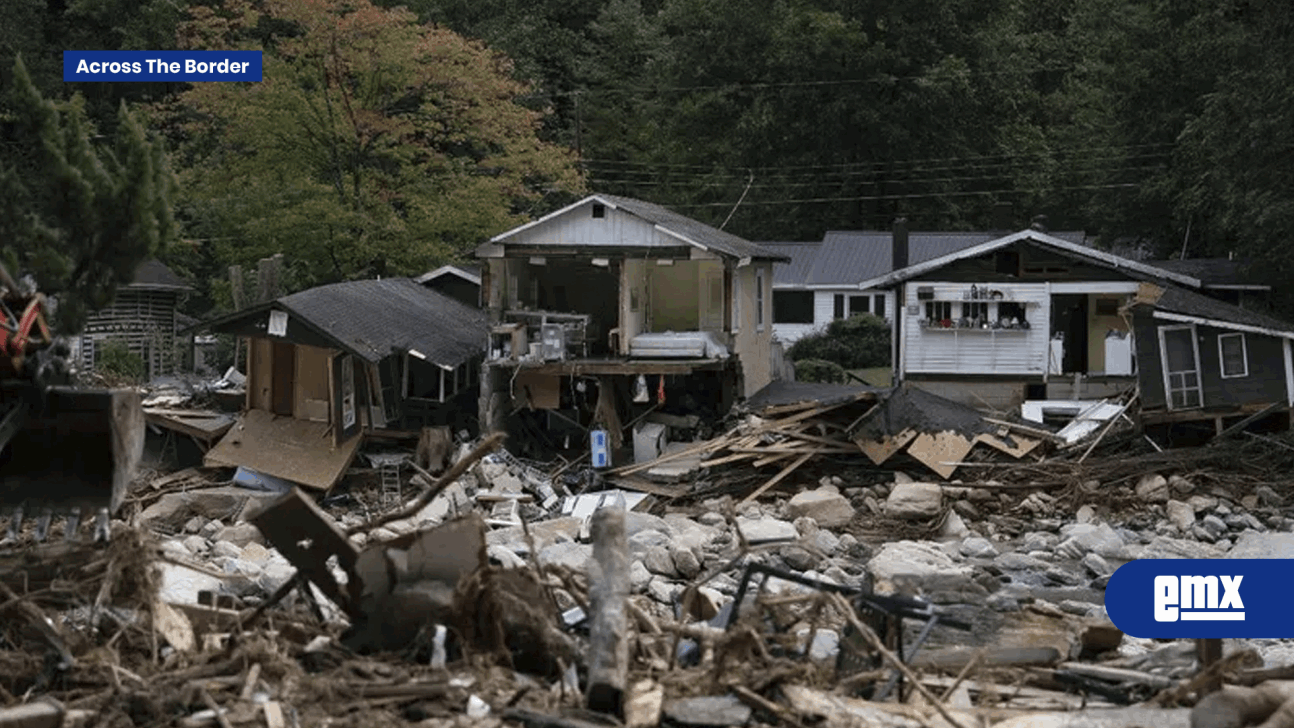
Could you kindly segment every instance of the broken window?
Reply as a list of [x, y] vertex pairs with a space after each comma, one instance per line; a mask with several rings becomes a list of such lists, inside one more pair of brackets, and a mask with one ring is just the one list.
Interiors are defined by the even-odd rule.
[[1218, 336], [1219, 354], [1222, 377], [1227, 378], [1247, 377], [1248, 373], [1247, 366], [1247, 347], [1244, 333], [1231, 333]]
[[810, 291], [788, 290], [783, 291], [773, 290], [773, 323], [778, 324], [814, 324], [814, 293]]
[[1170, 409], [1194, 408], [1202, 406], [1202, 395], [1198, 367], [1198, 353], [1193, 326], [1161, 327], [1160, 334], [1167, 404]]

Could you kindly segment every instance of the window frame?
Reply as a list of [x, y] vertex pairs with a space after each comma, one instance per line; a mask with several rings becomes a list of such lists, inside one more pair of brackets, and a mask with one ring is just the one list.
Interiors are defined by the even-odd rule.
[[[1247, 341], [1244, 332], [1232, 332], [1217, 335], [1220, 377], [1224, 379], [1244, 378], [1249, 376], [1247, 349]], [[1242, 371], [1237, 374], [1227, 374], [1227, 368], [1223, 340], [1232, 337], [1238, 337], [1240, 341], [1240, 352]]]
[[765, 294], [765, 285], [766, 279], [763, 268], [757, 268], [755, 271], [755, 286], [756, 332], [763, 332], [766, 326], [765, 305], [767, 301]]

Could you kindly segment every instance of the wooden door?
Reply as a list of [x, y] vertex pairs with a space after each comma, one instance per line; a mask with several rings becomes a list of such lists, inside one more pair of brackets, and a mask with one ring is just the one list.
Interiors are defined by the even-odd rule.
[[292, 416], [295, 397], [294, 387], [295, 381], [296, 347], [292, 344], [276, 340], [272, 342], [271, 365], [271, 410], [275, 415]]

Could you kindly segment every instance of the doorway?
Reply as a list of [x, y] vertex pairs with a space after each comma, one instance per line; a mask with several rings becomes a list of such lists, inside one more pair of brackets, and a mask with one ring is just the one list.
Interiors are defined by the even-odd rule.
[[1088, 297], [1084, 294], [1058, 294], [1052, 296], [1051, 332], [1053, 340], [1059, 337], [1063, 338], [1062, 372], [1066, 374], [1088, 374]]

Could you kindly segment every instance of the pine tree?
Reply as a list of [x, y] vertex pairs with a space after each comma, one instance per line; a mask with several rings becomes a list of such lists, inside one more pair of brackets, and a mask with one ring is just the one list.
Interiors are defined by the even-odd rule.
[[15, 62], [12, 80], [0, 108], [5, 144], [0, 149], [0, 248], [11, 271], [33, 274], [44, 293], [58, 295], [59, 329], [67, 334], [79, 330], [87, 312], [109, 304], [118, 286], [130, 282], [139, 263], [157, 254], [177, 234], [170, 203], [172, 180], [160, 142], [151, 139], [123, 102], [118, 113], [117, 131], [111, 139], [102, 138], [88, 120], [80, 97], [61, 103], [45, 99], [35, 87], [20, 56]]

